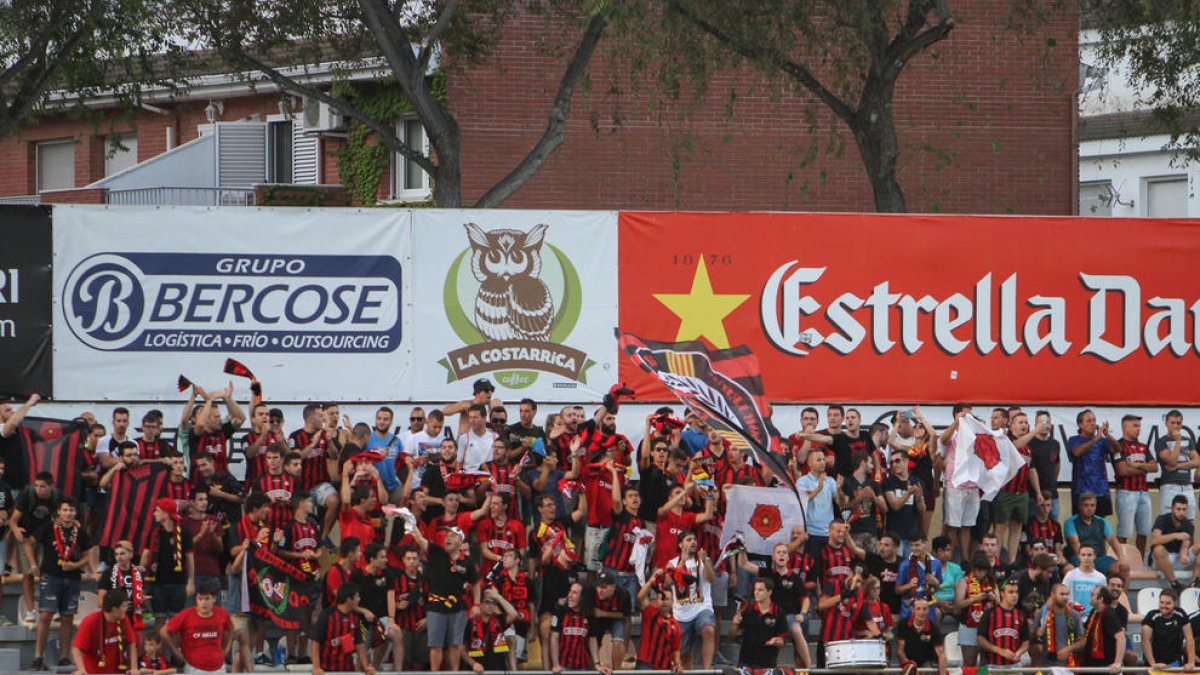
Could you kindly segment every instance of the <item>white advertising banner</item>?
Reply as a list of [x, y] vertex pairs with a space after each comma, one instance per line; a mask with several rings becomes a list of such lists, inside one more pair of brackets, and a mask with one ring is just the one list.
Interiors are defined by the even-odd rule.
[[486, 376], [496, 387], [495, 397], [508, 401], [527, 397], [543, 401], [598, 401], [616, 379], [617, 271], [617, 218], [615, 212], [484, 210], [414, 211], [414, 301], [414, 400], [460, 400], [471, 396], [473, 382]]
[[[411, 256], [411, 217], [408, 211], [231, 207], [227, 208], [54, 207], [55, 395], [62, 400], [121, 401], [179, 399], [175, 380], [181, 374], [206, 387], [222, 389], [231, 376], [222, 373], [226, 358], [239, 360], [262, 382], [267, 399], [280, 401], [351, 400], [393, 400], [406, 397], [412, 389], [406, 302]], [[243, 384], [238, 384], [238, 399], [248, 397]]]

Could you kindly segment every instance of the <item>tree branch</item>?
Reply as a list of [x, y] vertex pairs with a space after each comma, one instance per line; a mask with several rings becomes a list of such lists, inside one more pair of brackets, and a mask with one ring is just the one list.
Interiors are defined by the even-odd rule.
[[292, 78], [284, 75], [264, 62], [242, 51], [225, 47], [220, 50], [223, 57], [259, 71], [282, 89], [325, 103], [354, 119], [378, 134], [382, 142], [391, 149], [417, 164], [423, 170], [433, 176], [437, 175], [438, 168], [426, 155], [411, 148], [401, 140], [392, 129], [343, 99], [334, 96], [314, 87], [303, 84]]
[[895, 45], [895, 49], [889, 49], [890, 55], [885, 71], [885, 76], [892, 78], [897, 78], [909, 59], [933, 44], [946, 38], [954, 26], [953, 18], [946, 18], [936, 25], [926, 30], [907, 42]]
[[413, 91], [420, 87], [420, 78], [424, 78], [424, 70], [418, 68], [410, 40], [392, 16], [383, 0], [358, 0], [367, 24], [404, 93], [413, 101]]
[[90, 20], [73, 33], [61, 46], [55, 55], [44, 54], [44, 61], [37, 64], [32, 74], [18, 86], [16, 91], [6, 104], [0, 117], [0, 139], [5, 136], [19, 125], [21, 121], [29, 114], [45, 92], [53, 78], [60, 72], [71, 54], [78, 48], [89, 34], [91, 25]]
[[427, 33], [424, 45], [417, 58], [417, 67], [420, 72], [424, 73], [428, 66], [432, 54], [440, 38], [449, 28], [457, 11], [459, 4], [459, 0], [447, 0], [437, 20]]
[[733, 51], [747, 58], [754, 59], [764, 58], [798, 82], [824, 103], [840, 118], [848, 123], [854, 120], [855, 111], [821, 83], [807, 68], [774, 49], [747, 45], [711, 24], [683, 6], [681, 0], [667, 0], [670, 7], [696, 26]]
[[562, 78], [552, 106], [546, 128], [537, 143], [513, 170], [484, 194], [476, 203], [478, 208], [491, 208], [499, 205], [526, 183], [544, 164], [547, 159], [563, 141], [565, 124], [571, 107], [573, 92], [586, 70], [608, 22], [604, 12], [597, 12], [591, 19]]

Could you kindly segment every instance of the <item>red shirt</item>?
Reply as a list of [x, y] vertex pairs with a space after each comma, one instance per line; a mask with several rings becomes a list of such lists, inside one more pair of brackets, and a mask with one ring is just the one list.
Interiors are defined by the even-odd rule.
[[673, 511], [669, 511], [660, 517], [657, 523], [655, 548], [653, 562], [654, 568], [665, 568], [668, 562], [678, 555], [678, 545], [680, 533], [694, 529], [698, 514], [685, 511], [677, 515]]
[[[119, 670], [122, 660], [122, 650], [120, 644], [124, 643], [124, 659], [128, 661], [130, 654], [130, 648], [136, 637], [128, 617], [123, 615], [120, 619], [120, 633], [117, 623], [104, 621], [103, 611], [96, 611], [83, 619], [75, 635], [73, 646], [81, 650], [84, 669], [87, 673], [114, 673], [127, 672], [131, 663], [125, 663], [125, 670]], [[105, 667], [99, 665], [100, 648], [103, 641]]]
[[187, 663], [196, 669], [209, 671], [221, 668], [225, 663], [222, 649], [224, 633], [233, 629], [231, 620], [225, 609], [218, 606], [214, 606], [210, 617], [201, 617], [195, 607], [188, 608], [171, 618], [167, 624], [167, 630], [179, 636], [181, 650]]
[[339, 525], [342, 539], [349, 537], [357, 537], [360, 542], [360, 548], [364, 549], [369, 544], [376, 540], [376, 529], [369, 516], [361, 515], [355, 508], [343, 508], [339, 516]]
[[464, 536], [474, 527], [474, 523], [471, 519], [470, 512], [459, 511], [455, 516], [448, 519], [445, 515], [438, 517], [424, 525], [423, 534], [429, 542], [444, 548], [446, 532], [452, 527], [456, 527], [463, 531]]
[[[587, 501], [587, 526], [606, 528], [612, 526], [612, 472], [605, 467], [593, 465], [585, 468], [583, 479]], [[624, 481], [624, 476], [618, 470], [618, 479], [623, 487]]]
[[[1138, 441], [1130, 441], [1122, 439], [1118, 443], [1119, 451], [1113, 457], [1112, 462], [1114, 466], [1123, 461], [1142, 463], [1153, 459], [1149, 452], [1147, 445]], [[1140, 491], [1144, 492], [1148, 490], [1148, 483], [1146, 474], [1139, 473], [1133, 476], [1124, 477], [1116, 476], [1116, 486], [1118, 490], [1133, 491]]]
[[[485, 548], [493, 554], [501, 557], [506, 550], [520, 550], [525, 546], [526, 538], [526, 531], [523, 524], [518, 520], [510, 518], [501, 526], [497, 526], [494, 520], [490, 517], [486, 517], [475, 524], [475, 536], [480, 546]], [[493, 567], [490, 561], [481, 559], [481, 568], [485, 573]]]
[[642, 633], [646, 638], [639, 641], [638, 658], [639, 664], [644, 663], [652, 668], [662, 670], [670, 670], [674, 663], [674, 653], [681, 649], [681, 628], [675, 617], [664, 617], [652, 603], [642, 609]]

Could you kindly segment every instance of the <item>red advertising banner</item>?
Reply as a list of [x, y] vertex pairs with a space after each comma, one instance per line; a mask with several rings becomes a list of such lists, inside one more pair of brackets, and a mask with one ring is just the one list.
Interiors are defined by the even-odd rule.
[[[619, 213], [620, 329], [663, 343], [701, 340], [719, 349], [745, 345], [761, 360], [767, 397], [772, 401], [1050, 403], [1196, 405], [1200, 400], [1200, 221], [1090, 218], [734, 213], [623, 213]], [[671, 398], [651, 376], [622, 359], [620, 375], [645, 401]]]

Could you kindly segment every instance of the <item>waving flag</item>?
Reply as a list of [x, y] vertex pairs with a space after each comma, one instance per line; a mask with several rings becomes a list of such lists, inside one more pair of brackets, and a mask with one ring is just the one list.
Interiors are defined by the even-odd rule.
[[794, 485], [795, 481], [781, 452], [781, 437], [770, 419], [770, 404], [765, 398], [759, 361], [746, 346], [713, 351], [701, 342], [665, 343], [644, 340], [631, 334], [618, 332], [619, 344], [624, 352], [637, 366], [659, 378], [688, 408], [707, 419], [708, 423], [724, 435], [731, 433], [744, 439], [759, 465], [768, 469], [780, 480]]
[[89, 431], [89, 426], [83, 419], [77, 419], [72, 421], [27, 417], [18, 428], [17, 434], [23, 448], [28, 474], [28, 483], [32, 484], [37, 473], [45, 471], [53, 475], [56, 486], [68, 497], [78, 497], [81, 493], [80, 474], [85, 458], [83, 446]]
[[120, 540], [129, 540], [133, 545], [135, 551], [142, 551], [147, 545], [147, 539], [153, 525], [154, 502], [161, 496], [170, 471], [164, 463], [141, 463], [137, 466], [116, 471], [110, 488], [110, 496], [99, 543], [103, 546], [111, 548]]
[[984, 500], [991, 501], [1002, 487], [1017, 474], [1026, 461], [1003, 430], [993, 431], [971, 415], [963, 415], [953, 437], [954, 447], [954, 469], [951, 479], [951, 486], [975, 484], [982, 491]]
[[317, 584], [312, 576], [258, 544], [251, 544], [252, 550], [248, 552], [243, 569], [243, 607], [247, 606], [253, 615], [270, 621], [283, 630], [299, 630], [301, 615], [313, 596]]
[[800, 503], [792, 491], [782, 488], [774, 488], [743, 485], [734, 485], [728, 489], [726, 513], [719, 541], [723, 547], [740, 537], [746, 551], [762, 555], [771, 555], [776, 544], [790, 542], [792, 525], [802, 523], [803, 515]]

